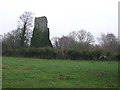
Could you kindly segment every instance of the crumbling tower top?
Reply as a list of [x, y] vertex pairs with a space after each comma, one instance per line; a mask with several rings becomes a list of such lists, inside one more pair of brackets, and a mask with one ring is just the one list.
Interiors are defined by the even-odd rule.
[[48, 24], [47, 18], [44, 16], [40, 17], [36, 17], [35, 20], [35, 27], [38, 28], [47, 27], [47, 22]]

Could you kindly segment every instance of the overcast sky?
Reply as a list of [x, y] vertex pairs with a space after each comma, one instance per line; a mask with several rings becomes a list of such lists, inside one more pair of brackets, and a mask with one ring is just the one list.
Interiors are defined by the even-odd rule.
[[8, 32], [17, 28], [17, 22], [19, 18], [20, 15], [25, 11], [29, 11], [34, 13], [34, 17], [46, 16], [48, 20], [48, 26], [50, 29], [50, 37], [59, 37], [63, 35], [66, 35], [73, 30], [76, 31], [83, 29], [92, 33], [95, 37], [99, 37], [101, 33], [106, 33], [104, 34], [111, 33], [112, 33], [118, 36], [118, 1], [120, 0], [0, 0], [0, 34], [2, 34]]

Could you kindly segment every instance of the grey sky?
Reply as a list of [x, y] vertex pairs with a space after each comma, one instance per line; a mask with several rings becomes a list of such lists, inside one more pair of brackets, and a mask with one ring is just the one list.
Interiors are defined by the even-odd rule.
[[83, 29], [92, 33], [95, 37], [99, 37], [101, 33], [106, 33], [104, 34], [110, 33], [114, 33], [117, 37], [118, 35], [118, 1], [120, 0], [0, 0], [0, 34], [2, 34], [15, 29], [17, 28], [17, 22], [19, 18], [20, 15], [25, 11], [29, 11], [33, 12], [35, 17], [46, 16], [48, 19], [48, 26], [50, 29], [50, 38], [58, 36], [66, 35], [73, 30], [76, 31]]

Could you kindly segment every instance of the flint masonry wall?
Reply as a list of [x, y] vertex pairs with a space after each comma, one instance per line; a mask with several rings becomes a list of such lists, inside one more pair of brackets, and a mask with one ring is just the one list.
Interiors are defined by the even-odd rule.
[[35, 24], [34, 22], [35, 26], [34, 24], [33, 34], [31, 40], [31, 47], [45, 47], [49, 46], [52, 47], [51, 40], [50, 42], [49, 35], [49, 29], [47, 25], [48, 23], [47, 19], [44, 15], [43, 17], [36, 17], [35, 20]]
[[35, 27], [41, 28], [42, 27], [47, 27], [47, 23], [48, 23], [47, 19], [44, 15], [43, 17], [36, 17], [35, 20]]

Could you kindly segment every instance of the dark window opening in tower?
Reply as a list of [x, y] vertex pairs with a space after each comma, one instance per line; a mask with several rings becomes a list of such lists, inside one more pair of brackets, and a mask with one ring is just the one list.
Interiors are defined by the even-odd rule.
[[39, 28], [39, 24], [38, 22], [38, 26]]

